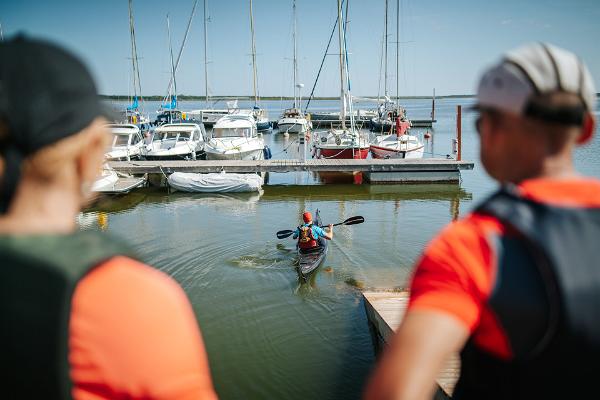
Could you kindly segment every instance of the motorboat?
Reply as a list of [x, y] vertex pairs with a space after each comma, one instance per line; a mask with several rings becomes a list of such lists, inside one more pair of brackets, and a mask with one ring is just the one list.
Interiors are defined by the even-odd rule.
[[152, 160], [185, 159], [190, 159], [194, 160], [201, 157], [205, 146], [204, 140], [206, 133], [203, 124], [187, 123], [176, 123], [172, 124], [165, 124], [156, 128], [151, 143], [147, 145], [146, 159]]
[[129, 161], [132, 159], [139, 159], [144, 157], [145, 153], [145, 144], [139, 127], [133, 124], [109, 124], [107, 126], [113, 134], [113, 139], [111, 145], [110, 150], [105, 153], [105, 160], [124, 160]]
[[92, 185], [91, 190], [93, 192], [101, 192], [110, 189], [112, 189], [119, 179], [119, 177], [114, 169], [107, 164], [103, 164], [101, 172]]
[[309, 131], [311, 126], [310, 122], [306, 118], [298, 108], [289, 108], [291, 109], [286, 109], [281, 117], [278, 121], [277, 125], [280, 133], [296, 133], [303, 134]]
[[210, 140], [206, 143], [205, 148], [206, 156], [208, 160], [259, 160], [264, 159], [265, 144], [261, 134], [257, 133], [256, 122], [252, 116], [244, 113], [237, 113], [224, 116], [216, 122], [213, 128]]
[[198, 109], [187, 112], [187, 115], [193, 118], [201, 121], [207, 127], [213, 127], [216, 122], [221, 118], [226, 115], [230, 114], [232, 111], [228, 109]]
[[175, 172], [168, 177], [168, 185], [176, 190], [187, 192], [213, 193], [230, 192], [255, 192], [260, 191], [264, 182], [262, 177], [257, 174], [245, 174], [227, 173], [223, 172], [219, 173], [189, 173]]
[[416, 136], [408, 134], [398, 135], [392, 134], [390, 135], [377, 136], [372, 144], [371, 143], [370, 150], [373, 158], [385, 159], [394, 158], [415, 159], [422, 158], [424, 153], [424, 145]]

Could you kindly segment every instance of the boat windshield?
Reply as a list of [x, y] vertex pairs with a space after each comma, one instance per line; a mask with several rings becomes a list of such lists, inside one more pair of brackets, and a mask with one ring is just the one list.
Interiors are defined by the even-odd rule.
[[213, 133], [213, 137], [217, 138], [232, 137], [251, 137], [251, 128], [214, 128]]
[[127, 146], [129, 142], [129, 136], [127, 135], [115, 135], [115, 138], [113, 144], [114, 147], [121, 146]]
[[167, 132], [155, 132], [155, 134], [154, 139], [159, 140], [177, 140], [186, 141], [190, 140], [191, 134], [190, 132], [183, 132], [169, 131]]

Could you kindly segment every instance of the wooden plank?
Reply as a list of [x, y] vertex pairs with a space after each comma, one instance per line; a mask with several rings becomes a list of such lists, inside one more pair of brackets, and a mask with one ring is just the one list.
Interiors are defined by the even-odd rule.
[[[363, 292], [366, 312], [369, 320], [383, 340], [387, 342], [391, 339], [394, 333], [400, 325], [405, 314], [409, 299], [409, 292], [378, 291], [380, 292]], [[441, 389], [448, 395], [452, 395], [456, 383], [460, 374], [460, 359], [458, 353], [452, 355], [445, 363], [436, 380]]]

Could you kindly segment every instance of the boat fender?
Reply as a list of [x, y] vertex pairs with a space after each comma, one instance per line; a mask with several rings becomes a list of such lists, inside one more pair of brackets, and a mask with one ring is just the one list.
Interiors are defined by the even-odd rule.
[[267, 146], [265, 146], [263, 150], [264, 158], [265, 159], [267, 160], [272, 158], [272, 154], [270, 148]]

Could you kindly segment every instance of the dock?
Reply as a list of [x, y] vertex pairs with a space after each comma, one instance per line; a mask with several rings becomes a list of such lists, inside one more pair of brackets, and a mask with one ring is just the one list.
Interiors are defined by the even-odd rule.
[[[366, 312], [374, 339], [374, 344], [377, 352], [389, 341], [402, 321], [408, 304], [409, 295], [407, 291], [371, 291], [367, 292], [363, 292], [364, 303]], [[449, 398], [452, 394], [460, 373], [460, 360], [458, 354], [453, 354], [437, 377], [438, 391], [435, 398], [440, 399]]]
[[234, 173], [260, 173], [271, 172], [278, 173], [307, 171], [318, 172], [364, 172], [367, 180], [373, 183], [414, 183], [429, 182], [454, 183], [460, 181], [460, 170], [472, 170], [474, 166], [473, 162], [460, 161], [453, 159], [431, 158], [427, 159], [311, 159], [304, 160], [292, 159], [250, 160], [216, 160], [162, 161], [113, 161], [108, 163], [115, 171], [137, 176], [145, 174], [161, 174], [166, 175], [176, 172], [201, 173], [229, 172]]

